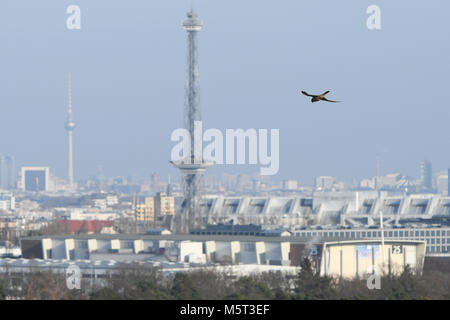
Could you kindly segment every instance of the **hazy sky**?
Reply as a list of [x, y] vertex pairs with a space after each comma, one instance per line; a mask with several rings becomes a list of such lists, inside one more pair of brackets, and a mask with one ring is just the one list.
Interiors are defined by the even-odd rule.
[[[310, 183], [316, 175], [333, 175], [348, 181], [376, 174], [376, 155], [381, 155], [381, 173], [396, 172], [418, 177], [420, 161], [426, 158], [432, 161], [435, 172], [450, 167], [449, 128], [450, 22], [448, 18], [450, 4], [448, 0], [413, 1], [363, 0], [278, 1], [254, 0], [198, 0], [196, 6], [204, 27], [199, 35], [201, 92], [204, 126], [208, 128], [280, 128], [280, 162], [279, 179], [294, 178]], [[77, 126], [74, 132], [75, 178], [84, 178], [96, 173], [99, 164], [107, 176], [133, 174], [145, 177], [156, 171], [163, 180], [168, 173], [177, 178], [179, 173], [169, 165], [170, 151], [174, 144], [170, 139], [171, 131], [182, 126], [186, 48], [186, 34], [180, 26], [190, 5], [190, 1], [142, 0], [74, 0], [68, 1], [2, 0], [0, 6], [0, 106], [1, 110], [0, 153], [14, 155], [18, 165], [48, 165], [57, 176], [65, 177], [67, 165], [67, 135], [64, 129], [67, 105], [67, 72], [72, 71], [74, 120]], [[68, 30], [66, 8], [72, 4], [80, 5], [82, 13], [82, 30]], [[380, 5], [382, 30], [368, 30], [366, 8], [372, 4]], [[344, 100], [341, 104], [313, 103], [300, 94], [300, 89], [317, 94], [330, 89], [329, 99]], [[219, 166], [210, 172], [257, 172], [260, 166]]]

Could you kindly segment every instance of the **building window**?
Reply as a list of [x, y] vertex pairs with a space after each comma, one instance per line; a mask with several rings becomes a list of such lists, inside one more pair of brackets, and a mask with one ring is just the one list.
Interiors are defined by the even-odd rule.
[[394, 231], [394, 237], [398, 237], [398, 231]]
[[351, 234], [350, 235], [352, 239], [355, 237], [355, 232], [351, 232]]
[[415, 231], [415, 236], [418, 237], [419, 235], [419, 231]]
[[392, 237], [393, 234], [392, 231], [389, 231], [389, 237]]
[[424, 237], [424, 231], [421, 231], [420, 234], [421, 237]]
[[431, 231], [431, 236], [435, 236], [435, 231], [433, 231], [435, 230]]
[[435, 244], [435, 239], [433, 238], [431, 238], [431, 244]]
[[426, 235], [427, 237], [431, 234], [430, 233], [429, 231], [426, 231]]
[[400, 237], [403, 237], [404, 236], [403, 231], [400, 231], [399, 233]]
[[366, 232], [362, 232], [362, 237], [366, 237]]
[[440, 238], [437, 238], [436, 240], [436, 244], [440, 244]]
[[438, 231], [440, 230], [436, 231], [436, 236], [440, 236], [440, 231]]

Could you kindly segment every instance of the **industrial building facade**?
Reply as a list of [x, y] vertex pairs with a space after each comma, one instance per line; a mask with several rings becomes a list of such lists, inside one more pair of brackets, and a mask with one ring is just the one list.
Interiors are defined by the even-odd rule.
[[116, 235], [96, 234], [94, 235], [72, 236], [34, 237], [21, 239], [22, 254], [24, 258], [29, 259], [93, 260], [145, 260], [158, 259], [162, 256], [170, 261], [185, 262], [212, 263], [239, 264], [290, 265], [289, 255], [291, 243], [284, 238], [262, 237], [235, 237], [231, 236], [213, 237], [189, 235]]
[[235, 224], [256, 224], [270, 226], [344, 225], [376, 225], [382, 212], [385, 225], [401, 224], [413, 220], [428, 224], [432, 224], [441, 221], [450, 220], [450, 197], [434, 194], [393, 195], [383, 191], [357, 191], [325, 192], [314, 192], [313, 197], [297, 197], [293, 196], [283, 197], [234, 197], [210, 196], [204, 200], [202, 205], [204, 218], [208, 224], [221, 223], [228, 223], [233, 220]]
[[388, 240], [384, 242], [377, 240], [368, 241], [366, 240], [355, 241], [333, 242], [328, 242], [323, 245], [321, 253], [320, 274], [334, 277], [345, 278], [364, 278], [371, 274], [376, 273], [380, 275], [398, 275], [402, 273], [407, 265], [413, 273], [421, 273], [423, 269], [425, 256], [425, 249], [426, 245], [424, 241], [398, 241]]
[[[426, 254], [443, 253], [450, 253], [450, 226], [431, 226], [405, 226], [398, 228], [385, 228], [383, 231], [385, 239], [400, 241], [406, 240], [417, 241], [426, 241]], [[310, 239], [316, 239], [316, 241], [336, 241], [363, 240], [377, 240], [381, 239], [381, 230], [379, 229], [354, 227], [340, 228], [320, 226], [322, 227], [306, 227], [299, 230], [295, 230], [294, 236], [307, 240]]]
[[388, 240], [382, 245], [380, 240], [359, 240], [355, 241], [325, 242], [318, 241], [314, 242], [296, 237], [246, 236], [218, 236], [188, 235], [92, 235], [85, 236], [61, 237], [63, 236], [25, 238], [21, 240], [22, 256], [26, 259], [61, 260], [120, 261], [161, 261], [183, 263], [195, 263], [207, 266], [216, 264], [233, 265], [243, 264], [247, 265], [300, 266], [303, 259], [308, 258], [313, 262], [313, 266], [316, 271], [330, 276], [349, 277], [363, 276], [367, 271], [369, 265], [383, 266], [380, 252], [384, 249], [385, 266], [384, 271], [394, 273], [401, 272], [405, 265], [409, 265], [414, 272], [421, 272], [425, 255], [425, 249], [426, 245], [424, 241]]

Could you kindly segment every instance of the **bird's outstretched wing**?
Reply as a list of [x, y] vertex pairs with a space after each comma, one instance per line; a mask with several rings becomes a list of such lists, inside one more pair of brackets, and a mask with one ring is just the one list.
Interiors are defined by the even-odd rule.
[[323, 96], [322, 97], [329, 93], [331, 91], [327, 91], [322, 94], [319, 96]]
[[305, 91], [301, 91], [302, 93], [303, 94], [310, 97], [314, 97], [316, 96], [312, 95], [309, 94]]
[[342, 101], [337, 101], [329, 100], [326, 98], [322, 98], [321, 100], [329, 102], [338, 103]]

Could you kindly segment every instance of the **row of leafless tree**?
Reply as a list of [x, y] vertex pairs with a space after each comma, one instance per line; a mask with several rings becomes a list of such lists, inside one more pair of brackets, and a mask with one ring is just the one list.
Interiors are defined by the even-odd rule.
[[421, 275], [415, 275], [406, 268], [400, 276], [388, 276], [381, 278], [381, 289], [368, 289], [366, 280], [341, 280], [323, 277], [312, 272], [308, 261], [303, 261], [302, 270], [295, 276], [290, 276], [277, 272], [265, 273], [258, 275], [236, 277], [227, 272], [217, 272], [209, 270], [204, 270], [189, 272], [181, 272], [168, 276], [163, 274], [160, 270], [136, 266], [121, 268], [114, 274], [110, 274], [99, 282], [92, 284], [90, 279], [82, 281], [80, 290], [75, 289], [69, 290], [66, 284], [65, 275], [37, 270], [22, 274], [12, 274], [4, 273], [0, 274], [0, 299], [106, 299], [110, 300], [137, 299], [220, 299], [278, 299], [383, 299], [450, 299], [450, 272], [440, 271], [428, 271]]

